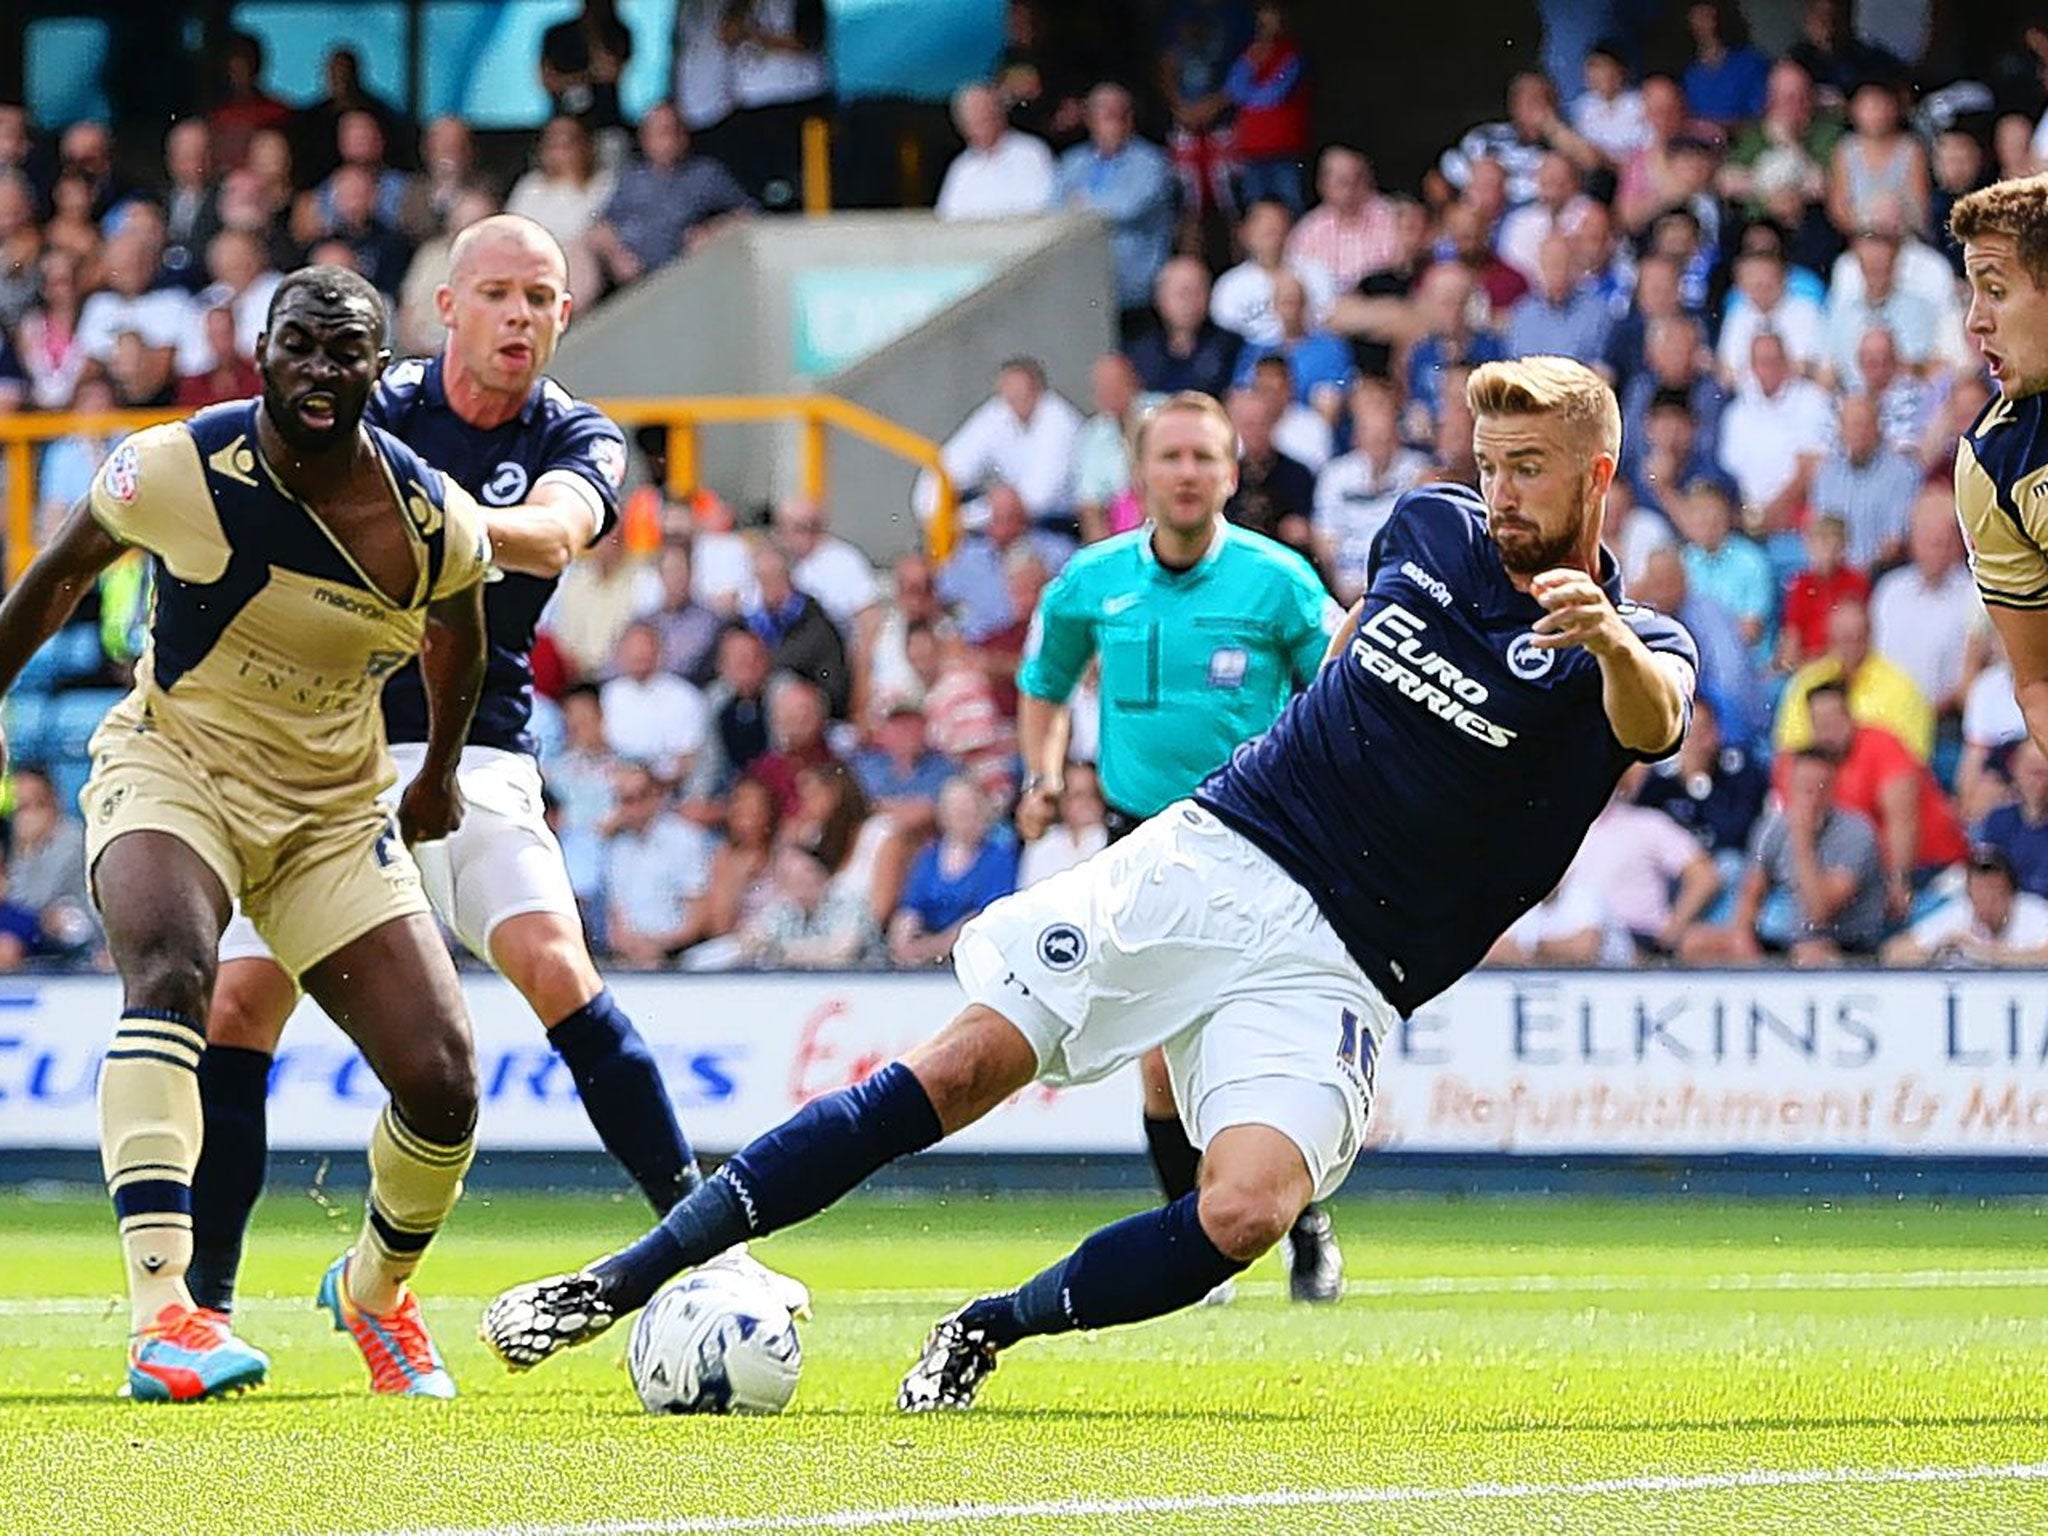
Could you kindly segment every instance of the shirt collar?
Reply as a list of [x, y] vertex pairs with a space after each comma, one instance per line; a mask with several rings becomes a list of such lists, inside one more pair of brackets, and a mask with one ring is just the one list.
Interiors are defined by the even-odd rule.
[[1611, 601], [1618, 604], [1624, 600], [1623, 585], [1619, 565], [1611, 551], [1603, 544], [1598, 546], [1597, 568], [1595, 578], [1598, 584]]
[[1152, 540], [1154, 524], [1149, 520], [1142, 526], [1143, 536], [1138, 542], [1141, 563], [1148, 571], [1174, 578], [1183, 578], [1207, 573], [1219, 560], [1226, 546], [1233, 537], [1233, 526], [1227, 519], [1219, 520], [1218, 530], [1209, 547], [1194, 565], [1182, 571], [1164, 566], [1157, 556]]
[[[421, 392], [428, 404], [437, 408], [453, 411], [447, 395], [443, 371], [443, 355], [436, 354], [427, 364], [422, 379]], [[537, 379], [515, 417], [523, 424], [530, 426], [540, 410], [545, 388], [544, 380]]]

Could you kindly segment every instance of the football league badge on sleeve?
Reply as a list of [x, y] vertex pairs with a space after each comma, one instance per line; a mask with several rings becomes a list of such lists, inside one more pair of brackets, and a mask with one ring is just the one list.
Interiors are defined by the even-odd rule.
[[107, 492], [114, 500], [125, 505], [134, 502], [139, 486], [139, 453], [133, 443], [123, 443], [108, 460], [104, 472], [104, 480]]

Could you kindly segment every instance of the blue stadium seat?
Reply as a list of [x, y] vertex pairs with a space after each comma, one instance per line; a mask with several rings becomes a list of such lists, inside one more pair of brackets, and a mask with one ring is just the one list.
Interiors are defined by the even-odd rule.
[[87, 743], [107, 711], [125, 695], [119, 689], [83, 689], [56, 695], [51, 701], [48, 728], [48, 751], [52, 764], [84, 763], [87, 757]]
[[106, 658], [97, 623], [74, 623], [59, 631], [47, 649], [55, 651], [62, 680], [98, 679], [105, 672]]
[[6, 699], [5, 728], [9, 753], [12, 760], [30, 766], [42, 766], [49, 754], [48, 734], [51, 696], [41, 691], [27, 691], [17, 687]]
[[15, 685], [15, 691], [48, 694], [62, 677], [62, 658], [54, 640], [38, 649], [23, 668]]
[[536, 692], [533, 701], [533, 708], [529, 728], [537, 743], [537, 757], [545, 763], [563, 747], [565, 732], [561, 707], [550, 699]]
[[52, 764], [49, 769], [53, 790], [60, 809], [79, 814], [78, 797], [90, 773], [90, 761], [82, 758], [66, 759]]
[[18, 689], [47, 692], [68, 683], [101, 677], [105, 669], [106, 660], [96, 623], [82, 622], [67, 625], [39, 650], [24, 668], [16, 685]]

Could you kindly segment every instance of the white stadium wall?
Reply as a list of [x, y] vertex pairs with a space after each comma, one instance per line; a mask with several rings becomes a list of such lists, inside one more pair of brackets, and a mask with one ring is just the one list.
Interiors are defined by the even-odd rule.
[[[2048, 1152], [2048, 993], [2031, 974], [1498, 973], [1469, 977], [1384, 1044], [1372, 1144], [1399, 1152], [1543, 1154], [2008, 1156]], [[949, 976], [617, 977], [614, 990], [656, 1049], [695, 1140], [714, 1152], [732, 1149], [815, 1094], [857, 1079], [943, 1023], [960, 999]], [[111, 978], [15, 978], [0, 982], [0, 1150], [96, 1146], [93, 1082], [120, 996]], [[493, 1150], [596, 1150], [567, 1073], [512, 990], [492, 976], [466, 977], [483, 1085], [482, 1145]], [[360, 1149], [382, 1098], [373, 1077], [338, 1031], [307, 1003], [288, 1032], [271, 1102], [270, 1131], [280, 1150]], [[1029, 1090], [955, 1143], [960, 1150], [1011, 1153], [1125, 1153], [1140, 1150], [1135, 1072], [1079, 1090]]]
[[[571, 326], [552, 372], [579, 395], [616, 397], [821, 392], [846, 396], [935, 441], [942, 441], [991, 393], [997, 364], [1014, 354], [1029, 353], [1045, 363], [1054, 387], [1088, 410], [1091, 363], [1115, 341], [1107, 226], [1093, 215], [1064, 213], [986, 221], [944, 222], [925, 211], [746, 221], [689, 258], [666, 267]], [[918, 523], [910, 514], [913, 469], [903, 461], [835, 432], [830, 447], [834, 529], [882, 560], [919, 543]], [[701, 432], [700, 479], [742, 508], [796, 490], [800, 464], [795, 428], [715, 426]]]

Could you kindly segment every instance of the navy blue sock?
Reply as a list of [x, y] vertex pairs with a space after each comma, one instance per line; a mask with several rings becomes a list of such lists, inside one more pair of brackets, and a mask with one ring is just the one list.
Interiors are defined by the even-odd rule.
[[621, 1312], [641, 1307], [668, 1278], [747, 1239], [766, 1235], [820, 1212], [887, 1163], [937, 1143], [943, 1132], [926, 1090], [906, 1066], [894, 1061], [860, 1084], [818, 1098], [734, 1155], [712, 1178], [670, 1210], [661, 1223], [636, 1244], [593, 1265], [613, 1306]]
[[1191, 1192], [1162, 1207], [1135, 1215], [1092, 1233], [1071, 1254], [1010, 1293], [971, 1302], [962, 1320], [985, 1329], [998, 1349], [1025, 1337], [1107, 1327], [1161, 1316], [1198, 1302], [1216, 1286], [1247, 1268], [1218, 1250], [1199, 1223], [1197, 1194]]
[[549, 1043], [568, 1065], [589, 1118], [606, 1149], [631, 1175], [659, 1216], [703, 1182], [691, 1148], [681, 1128], [658, 1067], [643, 1038], [607, 988], [548, 1030]]
[[197, 1069], [204, 1125], [200, 1154], [191, 1182], [193, 1251], [186, 1280], [197, 1305], [231, 1312], [246, 1229], [264, 1183], [267, 1154], [266, 1102], [272, 1055], [247, 1048], [215, 1045], [206, 1050]]

